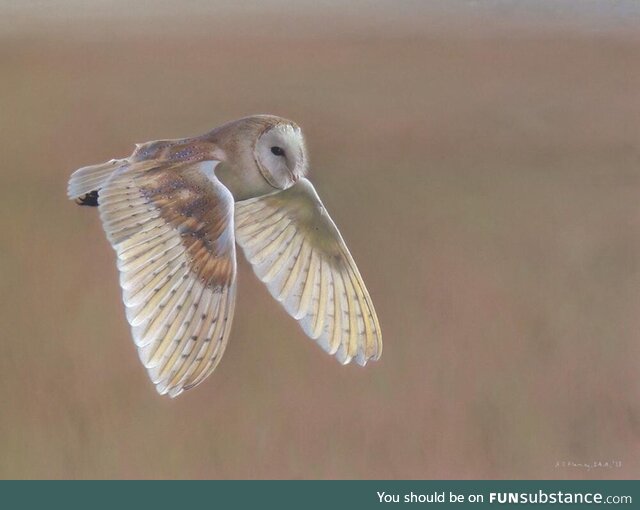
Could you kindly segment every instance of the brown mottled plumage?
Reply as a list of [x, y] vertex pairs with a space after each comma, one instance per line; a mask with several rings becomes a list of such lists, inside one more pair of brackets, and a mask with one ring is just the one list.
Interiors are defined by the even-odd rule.
[[79, 169], [71, 176], [67, 194], [81, 205], [98, 205], [106, 235], [116, 251], [124, 304], [140, 357], [159, 393], [174, 396], [200, 383], [215, 368], [225, 349], [233, 316], [236, 287], [235, 241], [242, 247], [255, 272], [285, 309], [320, 346], [346, 364], [354, 358], [361, 366], [380, 357], [382, 348], [380, 328], [370, 297], [350, 253], [310, 182], [304, 178], [308, 165], [305, 147], [299, 126], [275, 116], [257, 115], [222, 125], [205, 135], [186, 139], [156, 141], [138, 145], [130, 157]]
[[229, 216], [224, 203], [216, 199], [216, 195], [210, 192], [211, 183], [196, 165], [190, 165], [182, 171], [169, 173], [161, 171], [149, 172], [149, 180], [140, 187], [140, 192], [147, 202], [155, 206], [164, 220], [180, 232], [181, 242], [189, 258], [191, 270], [205, 285], [212, 286], [231, 285], [235, 272], [235, 260], [229, 256], [229, 246], [220, 240], [222, 234], [227, 227]]

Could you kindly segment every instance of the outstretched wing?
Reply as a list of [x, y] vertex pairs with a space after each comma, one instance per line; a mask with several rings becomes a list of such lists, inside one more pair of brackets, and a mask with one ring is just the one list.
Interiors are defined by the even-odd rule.
[[234, 309], [236, 265], [234, 233], [233, 197], [214, 175], [215, 161], [193, 162], [162, 162], [150, 160], [128, 163], [122, 160], [112, 164], [116, 171], [104, 182], [104, 176], [89, 177], [86, 170], [71, 183], [83, 183], [70, 188], [76, 196], [103, 178], [98, 198], [100, 214], [107, 237], [117, 253], [117, 260], [126, 313], [140, 357], [159, 393], [174, 397], [199, 383], [211, 373], [221, 358], [227, 342]]
[[310, 182], [302, 177], [292, 188], [267, 196], [236, 202], [236, 238], [259, 279], [265, 283], [272, 296], [283, 304], [287, 312], [299, 322], [307, 335], [314, 339], [327, 352], [335, 355], [340, 362], [346, 364], [354, 358], [362, 366], [370, 359], [377, 360], [382, 352], [381, 331], [372, 302], [356, 266], [340, 234]]

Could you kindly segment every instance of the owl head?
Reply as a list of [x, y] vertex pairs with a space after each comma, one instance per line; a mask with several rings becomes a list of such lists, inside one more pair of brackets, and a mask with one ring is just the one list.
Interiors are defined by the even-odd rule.
[[302, 130], [293, 122], [279, 117], [268, 115], [254, 115], [224, 125], [209, 134], [209, 139], [219, 147], [221, 163], [216, 170], [217, 177], [230, 189], [236, 201], [284, 190], [292, 186], [298, 179], [306, 174], [308, 169], [308, 161]]

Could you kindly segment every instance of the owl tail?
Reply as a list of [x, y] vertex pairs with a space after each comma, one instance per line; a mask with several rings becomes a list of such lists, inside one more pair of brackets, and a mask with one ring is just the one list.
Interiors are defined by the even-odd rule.
[[75, 171], [71, 176], [68, 184], [67, 193], [69, 198], [76, 201], [79, 205], [97, 205], [98, 192], [104, 185], [113, 172], [121, 168], [128, 163], [127, 159], [113, 159], [105, 163], [83, 167]]

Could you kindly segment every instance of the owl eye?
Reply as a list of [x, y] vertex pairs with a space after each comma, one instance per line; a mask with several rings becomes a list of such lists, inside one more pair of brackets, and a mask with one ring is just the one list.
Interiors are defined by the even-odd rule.
[[285, 154], [284, 150], [280, 147], [276, 146], [272, 146], [274, 147], [271, 147], [271, 151], [274, 155], [279, 156], [284, 156]]

